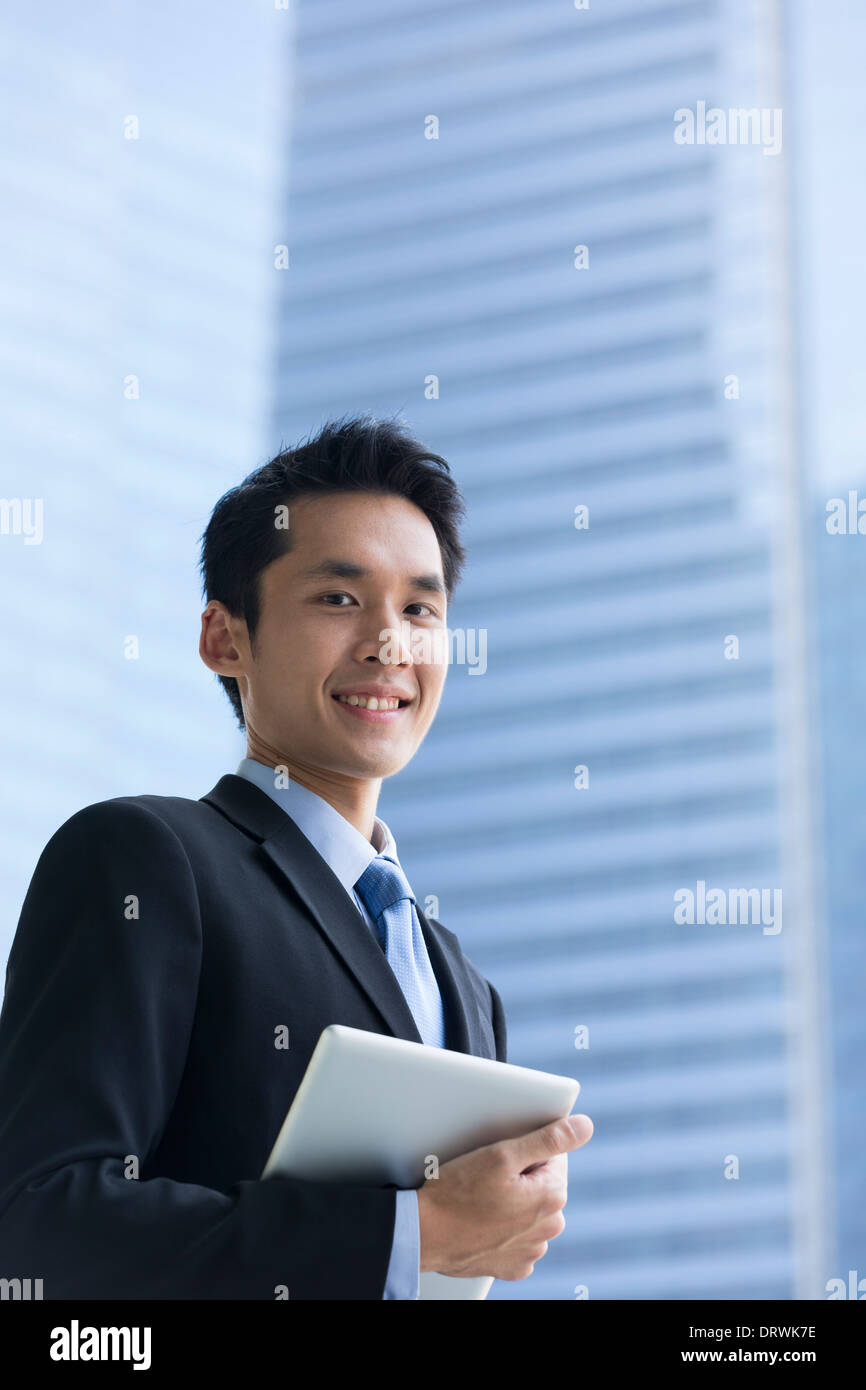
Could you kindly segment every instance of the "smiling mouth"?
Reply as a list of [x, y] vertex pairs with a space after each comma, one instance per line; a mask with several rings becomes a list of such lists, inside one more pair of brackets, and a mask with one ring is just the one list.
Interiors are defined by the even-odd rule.
[[332, 698], [345, 712], [349, 716], [370, 723], [390, 723], [399, 718], [403, 712], [412, 702], [395, 698], [387, 699], [379, 699], [375, 697], [343, 696], [334, 694]]
[[370, 709], [396, 709], [405, 706], [409, 701], [394, 697], [379, 697], [335, 694], [333, 698], [339, 702]]

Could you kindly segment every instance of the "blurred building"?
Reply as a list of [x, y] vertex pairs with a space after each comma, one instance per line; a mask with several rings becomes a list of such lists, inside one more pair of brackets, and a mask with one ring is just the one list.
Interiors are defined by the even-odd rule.
[[[842, 1279], [849, 1291], [856, 1283], [861, 1299], [866, 1293], [866, 1236], [866, 1170], [863, 1159], [866, 1130], [863, 1059], [866, 1054], [866, 1012], [863, 1001], [866, 978], [866, 942], [863, 930], [863, 905], [866, 900], [866, 844], [861, 807], [866, 776], [866, 757], [862, 734], [863, 711], [866, 706], [866, 664], [863, 659], [864, 597], [866, 590], [866, 535], [826, 532], [826, 503], [822, 498], [813, 520], [817, 539], [815, 569], [821, 619], [816, 667], [819, 676], [822, 717], [821, 753], [823, 790], [819, 805], [823, 815], [826, 862], [824, 893], [827, 919], [830, 923], [829, 984], [832, 1003], [830, 1026], [833, 1078], [829, 1094], [834, 1159], [833, 1216], [837, 1232], [837, 1250], [828, 1278]], [[847, 490], [834, 490], [834, 495], [847, 499]], [[860, 497], [866, 496], [861, 480]]]
[[267, 9], [231, 12], [200, 3], [125, 8], [100, 0], [82, 13], [51, 0], [35, 10], [18, 5], [0, 20], [3, 62], [1, 167], [6, 197], [0, 235], [0, 414], [4, 444], [0, 497], [42, 515], [38, 538], [16, 528], [14, 510], [0, 535], [0, 604], [7, 661], [0, 703], [5, 738], [0, 847], [0, 957], [4, 964], [23, 898], [41, 850], [56, 828], [80, 807], [111, 796], [160, 791], [200, 797], [240, 756], [228, 707], [199, 658], [198, 538], [219, 495], [268, 455], [274, 212], [280, 191], [282, 111], [286, 85], [286, 16]]
[[[623, 1], [582, 10], [552, 3], [427, 3], [410, 18], [396, 0], [297, 7], [297, 89], [289, 194], [290, 272], [284, 277], [275, 434], [286, 442], [343, 410], [398, 411], [452, 465], [469, 503], [470, 574], [449, 614], [449, 627], [486, 633], [487, 667], [454, 664], [438, 719], [412, 765], [384, 790], [382, 805], [416, 890], [499, 987], [508, 1009], [511, 1061], [577, 1076], [597, 1135], [572, 1162], [568, 1225], [526, 1285], [495, 1284], [496, 1299], [820, 1297], [828, 1269], [823, 1103], [827, 1090], [821, 920], [816, 905], [809, 743], [808, 630], [793, 386], [789, 174], [782, 127], [756, 127], [761, 141], [676, 143], [675, 111], [782, 107], [784, 45], [774, 5]], [[705, 890], [782, 892], [783, 914], [718, 925], [674, 921], [676, 893]]]
[[862, 227], [866, 216], [866, 183], [851, 174], [859, 158], [860, 132], [866, 122], [866, 91], [862, 79], [862, 56], [866, 48], [866, 11], [837, 0], [818, 6], [810, 0], [799, 0], [787, 9], [790, 89], [797, 94], [796, 163], [792, 205], [797, 244], [797, 391], [808, 508], [815, 632], [811, 646], [813, 682], [820, 719], [814, 742], [820, 761], [813, 780], [813, 797], [825, 856], [821, 892], [827, 926], [830, 1009], [827, 1024], [833, 1075], [828, 1090], [828, 1135], [832, 1141], [830, 1211], [833, 1240], [828, 1251], [828, 1278], [866, 1297], [866, 1077], [866, 1011], [863, 1006], [866, 960], [863, 914], [866, 880], [862, 804], [866, 775], [862, 731], [866, 684], [863, 637], [866, 621], [866, 520], [853, 533], [849, 523], [851, 493], [862, 508], [866, 493], [866, 393], [862, 390], [866, 359], [862, 327], [866, 313], [866, 277], [863, 273]]

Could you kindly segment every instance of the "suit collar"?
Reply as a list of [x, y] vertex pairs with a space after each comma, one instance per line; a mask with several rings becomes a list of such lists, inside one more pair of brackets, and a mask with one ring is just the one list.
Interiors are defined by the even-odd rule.
[[288, 776], [277, 779], [275, 768], [250, 758], [243, 758], [235, 771], [237, 776], [244, 777], [265, 792], [294, 822], [332, 869], [351, 899], [354, 887], [372, 859], [379, 853], [391, 851], [396, 859], [396, 847], [388, 829], [379, 818], [375, 816], [373, 835], [369, 839], [325, 799]]
[[[422, 1040], [402, 990], [381, 949], [337, 877], [289, 815], [261, 788], [236, 774], [226, 774], [201, 800], [213, 806], [237, 827], [258, 840], [263, 851], [304, 904], [313, 919], [381, 1015], [387, 1028], [394, 1036], [418, 1042]], [[463, 1001], [473, 999], [472, 984], [456, 937], [440, 924], [433, 925], [416, 903], [419, 920], [443, 1000], [451, 1050], [484, 1055], [484, 1046], [473, 1009], [468, 1015]]]

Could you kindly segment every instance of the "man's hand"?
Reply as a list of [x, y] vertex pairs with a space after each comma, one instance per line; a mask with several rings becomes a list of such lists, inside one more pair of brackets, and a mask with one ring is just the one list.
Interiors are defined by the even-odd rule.
[[418, 1191], [421, 1258], [420, 1269], [458, 1277], [491, 1276], [514, 1282], [529, 1277], [536, 1262], [546, 1254], [549, 1241], [559, 1235], [566, 1224], [561, 1212], [567, 1200], [567, 1154], [592, 1138], [593, 1124], [586, 1115], [573, 1115], [521, 1136], [479, 1148], [441, 1165], [438, 1177], [428, 1179]]

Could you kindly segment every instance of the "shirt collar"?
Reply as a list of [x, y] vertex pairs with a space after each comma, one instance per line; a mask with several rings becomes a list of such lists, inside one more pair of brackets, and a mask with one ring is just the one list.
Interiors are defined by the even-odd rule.
[[288, 785], [276, 785], [275, 769], [250, 758], [243, 758], [237, 767], [236, 774], [252, 782], [268, 794], [290, 817], [327, 863], [347, 892], [353, 896], [354, 886], [372, 859], [381, 853], [399, 864], [395, 840], [386, 823], [380, 817], [375, 817], [372, 843], [323, 798], [284, 776], [279, 782], [288, 781]]

